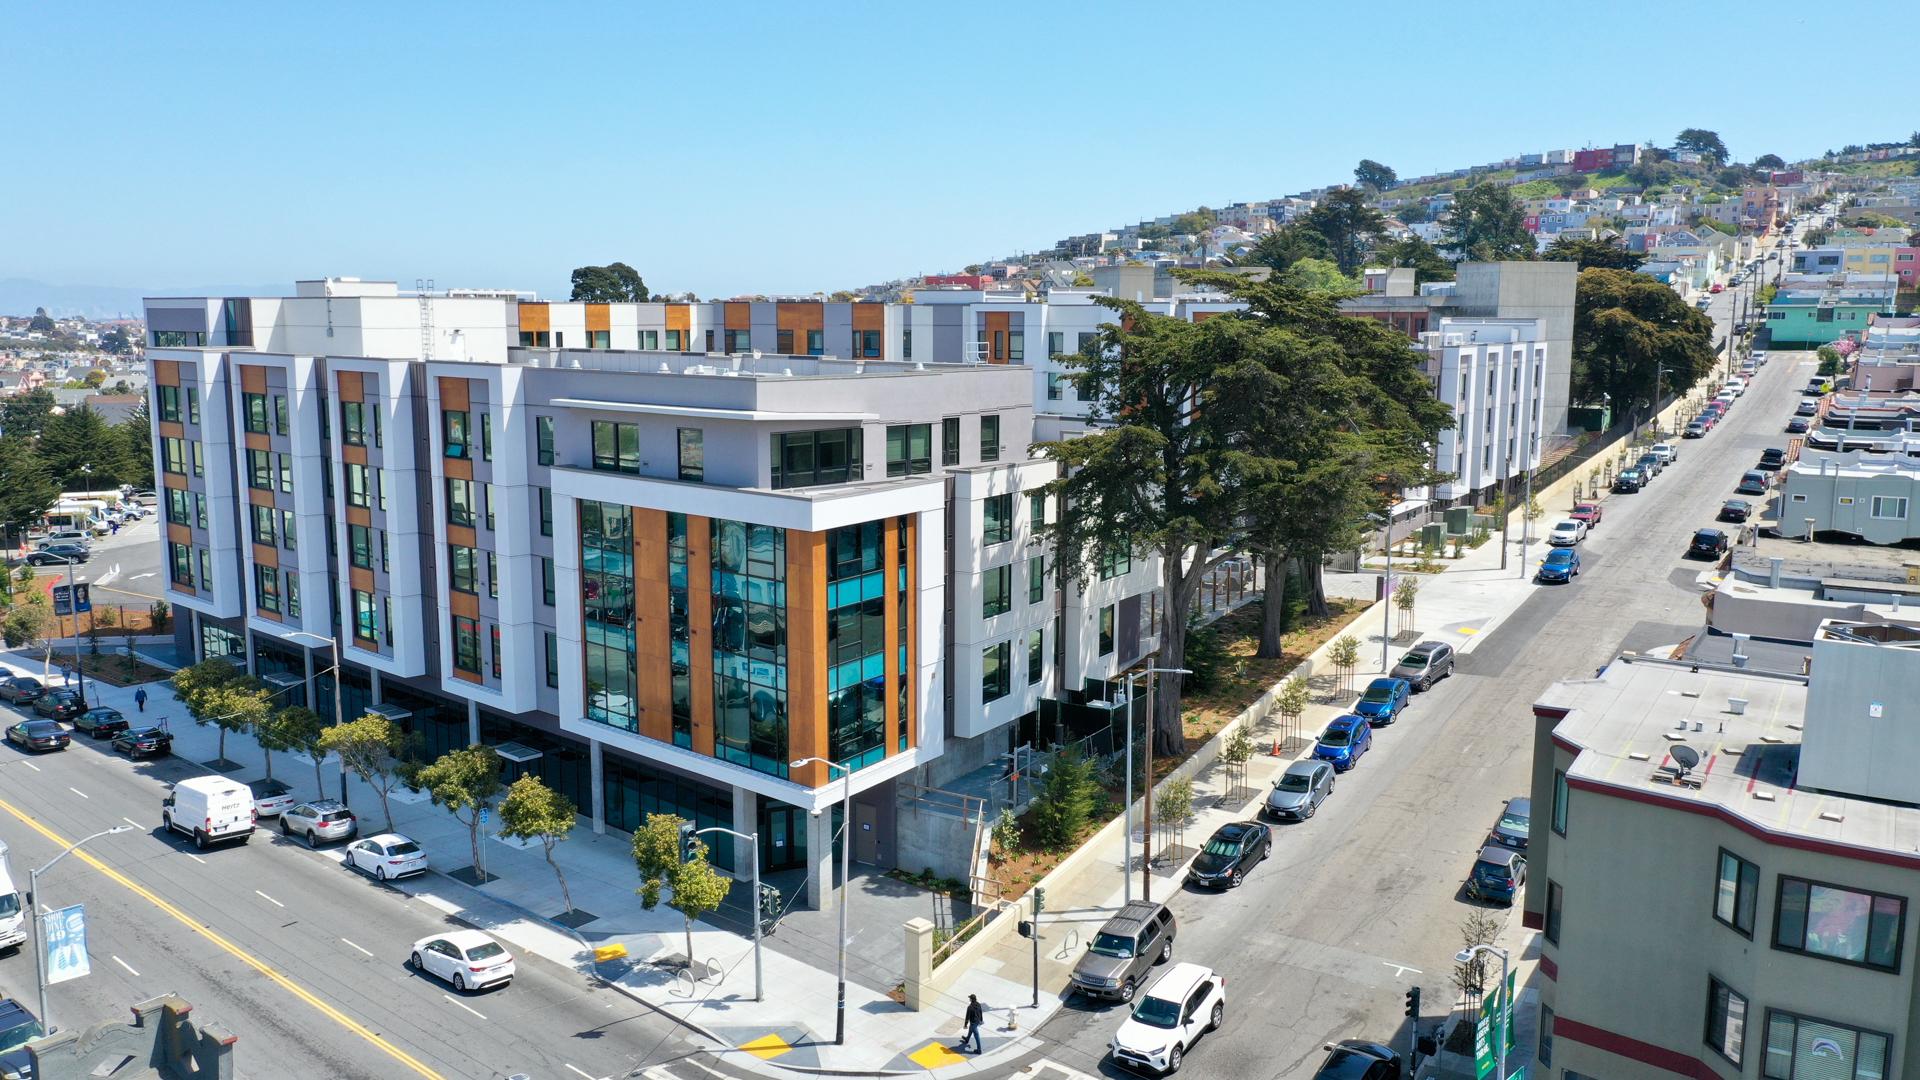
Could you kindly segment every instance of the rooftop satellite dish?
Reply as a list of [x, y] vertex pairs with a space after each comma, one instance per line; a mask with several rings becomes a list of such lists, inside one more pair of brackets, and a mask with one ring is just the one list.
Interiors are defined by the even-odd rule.
[[1697, 749], [1684, 745], [1676, 745], [1671, 748], [1671, 755], [1676, 763], [1684, 770], [1691, 770], [1700, 764], [1700, 755]]

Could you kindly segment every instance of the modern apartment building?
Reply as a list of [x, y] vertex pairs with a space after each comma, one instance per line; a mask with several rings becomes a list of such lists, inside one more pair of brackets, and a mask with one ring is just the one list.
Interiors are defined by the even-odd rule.
[[[148, 300], [157, 474], [162, 478], [169, 591], [183, 648], [198, 657], [232, 655], [287, 695], [331, 715], [336, 641], [344, 713], [379, 710], [408, 728], [426, 757], [478, 741], [496, 746], [511, 775], [533, 772], [573, 799], [597, 830], [630, 830], [654, 810], [758, 834], [764, 870], [805, 870], [810, 902], [830, 902], [831, 843], [842, 792], [839, 770], [791, 763], [818, 756], [851, 767], [856, 860], [883, 865], [924, 865], [894, 843], [897, 784], [932, 787], [1034, 735], [1042, 700], [1083, 701], [1088, 689], [1152, 653], [1159, 610], [1154, 559], [1115, 557], [1083, 588], [1063, 588], [1035, 533], [1053, 511], [1041, 493], [1055, 467], [1032, 456], [1034, 370], [1016, 362], [1018, 324], [987, 324], [986, 348], [1008, 362], [934, 363], [901, 355], [946, 339], [938, 326], [909, 346], [907, 313], [881, 304], [604, 305], [531, 303], [514, 294], [402, 297], [390, 282], [300, 282], [293, 297]], [[720, 847], [716, 862], [743, 866], [747, 854]]]
[[1439, 434], [1434, 465], [1452, 477], [1432, 488], [1432, 497], [1441, 500], [1478, 499], [1500, 485], [1540, 466], [1547, 352], [1543, 319], [1442, 318], [1418, 338], [1428, 357], [1428, 374], [1441, 400], [1453, 407], [1454, 425]]
[[1920, 629], [1911, 624], [1828, 621], [1819, 624], [1805, 676], [1796, 656], [1785, 671], [1767, 671], [1736, 647], [1734, 665], [1622, 656], [1595, 678], [1559, 682], [1535, 705], [1534, 828], [1529, 842], [1524, 924], [1540, 931], [1540, 1058], [1558, 1077], [1903, 1078], [1920, 1070], [1919, 934], [1906, 933], [1907, 908], [1920, 897], [1920, 746], [1911, 710], [1920, 688]]

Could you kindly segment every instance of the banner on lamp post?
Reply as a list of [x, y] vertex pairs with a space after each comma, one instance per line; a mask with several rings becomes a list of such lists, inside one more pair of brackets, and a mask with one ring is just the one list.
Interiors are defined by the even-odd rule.
[[74, 905], [41, 915], [47, 977], [48, 984], [55, 984], [91, 974], [86, 944], [86, 925], [83, 905]]

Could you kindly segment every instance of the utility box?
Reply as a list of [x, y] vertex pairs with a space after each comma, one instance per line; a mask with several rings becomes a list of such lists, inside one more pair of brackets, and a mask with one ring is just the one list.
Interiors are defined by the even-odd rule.
[[1428, 548], [1438, 548], [1444, 544], [1447, 527], [1440, 523], [1430, 523], [1422, 527], [1421, 533], [1423, 545]]
[[1463, 535], [1472, 531], [1472, 507], [1463, 506], [1450, 508], [1444, 511], [1445, 532], [1454, 535]]

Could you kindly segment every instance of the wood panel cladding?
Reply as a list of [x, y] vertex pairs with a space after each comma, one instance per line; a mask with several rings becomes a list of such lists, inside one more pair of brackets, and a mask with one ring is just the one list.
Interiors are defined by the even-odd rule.
[[336, 374], [337, 397], [341, 401], [365, 401], [365, 373], [356, 371], [341, 371]]
[[690, 668], [692, 684], [691, 731], [693, 752], [712, 757], [715, 750], [715, 724], [713, 696], [713, 670], [711, 569], [710, 518], [688, 514], [686, 519], [688, 539], [688, 599]]
[[691, 305], [683, 303], [664, 305], [665, 330], [691, 331]]
[[185, 434], [183, 426], [179, 421], [157, 421], [157, 431], [160, 438], [184, 438]]
[[[826, 713], [827, 651], [826, 628], [827, 606], [826, 540], [824, 533], [789, 530], [786, 535], [787, 569], [788, 759], [829, 756], [828, 726]], [[830, 771], [816, 762], [793, 770], [790, 779], [807, 787], [819, 787], [831, 780]]]
[[728, 330], [751, 330], [752, 306], [751, 302], [725, 302], [723, 306], [724, 328]]
[[470, 389], [468, 379], [457, 377], [439, 377], [438, 382], [438, 391], [441, 410], [446, 411], [468, 411], [470, 407]]
[[168, 523], [167, 528], [168, 539], [172, 542], [185, 545], [192, 545], [192, 532], [190, 526], [174, 523]]
[[610, 306], [605, 303], [586, 303], [585, 308], [585, 328], [589, 333], [597, 331], [610, 332]]
[[984, 315], [984, 322], [987, 338], [987, 362], [994, 364], [1004, 364], [1008, 362], [1007, 345], [1007, 336], [1011, 331], [1011, 314], [1006, 312], [989, 312]]
[[[899, 609], [897, 601], [889, 600], [884, 611], [884, 648], [883, 655], [887, 676], [884, 697], [884, 753], [889, 756], [895, 753], [898, 742], [898, 718], [899, 698], [904, 688], [895, 670], [898, 663], [898, 649], [906, 628], [899, 624]], [[891, 589], [899, 579], [899, 518], [888, 517], [883, 524], [884, 580]]]
[[181, 385], [181, 362], [177, 361], [156, 359], [152, 361], [153, 369], [153, 380], [155, 384], [177, 386]]
[[543, 302], [520, 302], [518, 306], [518, 330], [522, 332], [546, 332], [550, 330], [550, 309], [548, 304]]
[[819, 302], [779, 302], [776, 306], [776, 329], [781, 332], [790, 333], [792, 337], [791, 349], [794, 353], [803, 354], [807, 351], [807, 333], [817, 331], [825, 334], [824, 304]]
[[850, 304], [852, 323], [852, 328], [857, 331], [879, 331], [884, 329], [885, 304], [876, 303], [857, 303]]
[[635, 508], [633, 512], [634, 589], [633, 600], [636, 642], [638, 728], [642, 736], [664, 742], [671, 742], [671, 633], [667, 514], [661, 510]]
[[267, 370], [264, 366], [255, 364], [240, 364], [242, 390], [247, 393], [262, 394], [267, 392]]

